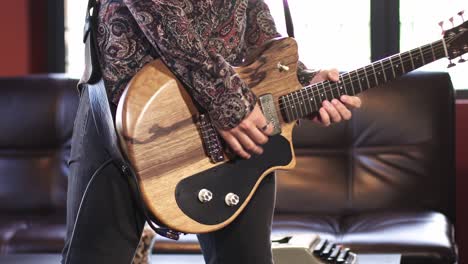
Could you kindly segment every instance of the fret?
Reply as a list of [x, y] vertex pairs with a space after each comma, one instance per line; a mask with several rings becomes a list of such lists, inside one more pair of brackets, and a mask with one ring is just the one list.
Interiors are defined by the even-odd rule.
[[317, 108], [318, 111], [322, 106], [322, 104], [323, 100], [322, 100], [319, 92], [317, 88], [317, 91], [315, 92], [313, 97], [315, 102], [316, 102]]
[[396, 78], [396, 74], [394, 65], [393, 64], [391, 56], [390, 58], [387, 59], [389, 60], [393, 75], [393, 78]]
[[[305, 89], [301, 89], [299, 90], [300, 92], [304, 108], [305, 113], [307, 114], [313, 111], [309, 101], [308, 98], [307, 92], [306, 94], [304, 90]], [[309, 110], [307, 106], [309, 106], [310, 110]]]
[[330, 89], [332, 92], [333, 98], [339, 98], [340, 96], [339, 92], [340, 94], [339, 88], [340, 90], [339, 86], [340, 87], [339, 81], [337, 82], [329, 82], [328, 85]]
[[[296, 108], [297, 110], [298, 108], [298, 117], [300, 117], [304, 116], [303, 109], [303, 104], [302, 100], [299, 95], [299, 92], [297, 91], [292, 93], [294, 102], [295, 102]], [[295, 94], [295, 99], [294, 97]]]
[[285, 96], [281, 96], [281, 99], [280, 108], [283, 113], [286, 114], [286, 119], [287, 121], [291, 121], [292, 119], [292, 115], [290, 109], [289, 104], [287, 100], [287, 95], [283, 95]]
[[377, 79], [377, 71], [376, 73], [374, 63], [371, 64], [372, 68], [373, 73], [374, 71], [375, 86], [379, 85], [379, 79]]
[[359, 70], [360, 70], [361, 69], [356, 70], [356, 74], [359, 85], [360, 91], [358, 92], [362, 92], [363, 90], [362, 84], [361, 81], [364, 81], [364, 78], [361, 78], [359, 74]]
[[370, 85], [372, 84], [370, 84], [368, 76], [366, 67], [363, 68], [365, 75], [365, 76], [367, 83], [367, 87], [364, 88], [364, 90], [371, 87], [374, 87]]
[[348, 77], [350, 81], [352, 90], [352, 94], [348, 93], [346, 94], [355, 95], [356, 95], [355, 87], [354, 86], [354, 82], [351, 76], [351, 72], [350, 72], [346, 74]]
[[436, 55], [435, 57], [434, 50], [432, 44], [433, 43], [428, 44], [430, 45], [430, 47], [432, 54], [433, 58], [432, 61], [435, 61], [436, 59]]
[[420, 57], [421, 55], [422, 65], [421, 66], [426, 64], [425, 60], [424, 59], [424, 55], [421, 45], [419, 48]]
[[412, 53], [410, 50], [409, 55], [411, 63], [412, 69], [413, 71], [415, 69], [415, 65], [413, 59]]
[[326, 95], [327, 100], [331, 101], [334, 97], [332, 88], [329, 83], [330, 82], [322, 82], [324, 92]]
[[388, 81], [387, 76], [383, 62], [383, 60], [380, 60], [380, 64], [382, 71], [384, 79], [385, 83], [386, 82]]
[[373, 64], [368, 64], [370, 65], [365, 66], [366, 72], [368, 74], [369, 82], [369, 87], [366, 88], [371, 88], [377, 86], [378, 84], [378, 82], [376, 78], [376, 74], [375, 70], [373, 66]]
[[405, 74], [406, 73], [410, 71], [415, 69], [414, 68], [411, 63], [410, 57], [410, 53], [409, 52], [405, 52], [405, 53], [400, 54], [400, 57], [403, 59], [402, 66]]
[[383, 69], [382, 65], [382, 61], [378, 62], [376, 62], [372, 64], [374, 68], [376, 75], [375, 73], [375, 77], [377, 81], [377, 85], [379, 85], [387, 82], [387, 78], [385, 75], [384, 69]]
[[312, 101], [314, 102], [315, 106], [315, 110], [318, 110], [319, 109], [316, 97], [316, 92], [315, 94], [314, 88], [316, 89], [317, 85], [314, 85], [308, 88], [308, 92], [309, 102]]
[[322, 101], [328, 100], [327, 93], [326, 95], [324, 84], [323, 86], [323, 82], [321, 83], [319, 83], [318, 92], [320, 96], [321, 99], [320, 102], [324, 102]]
[[348, 94], [348, 92], [346, 88], [346, 86], [343, 76], [344, 75], [340, 75], [339, 77], [338, 84], [339, 89], [338, 90], [339, 98], [343, 95]]
[[318, 110], [320, 109], [322, 100], [321, 99], [319, 89], [319, 85], [317, 84], [315, 84], [310, 88], [309, 95], [312, 99], [313, 100], [316, 107], [316, 110]]
[[306, 93], [305, 95], [303, 89], [301, 89], [298, 91], [300, 94], [301, 99], [301, 103], [303, 107], [303, 109], [305, 114], [309, 113], [308, 106], [308, 102], [307, 97]]
[[394, 78], [393, 66], [389, 59], [388, 58], [381, 61], [384, 74], [385, 74], [386, 80], [387, 81], [393, 80]]
[[414, 69], [416, 69], [424, 65], [425, 64], [423, 60], [423, 54], [420, 46], [419, 48], [415, 49], [412, 58], [413, 59]]
[[408, 71], [405, 71], [405, 67], [404, 62], [402, 59], [401, 54], [402, 53], [398, 54], [398, 56], [400, 60], [401, 65], [400, 63], [402, 69], [402, 73], [404, 74]]
[[432, 49], [432, 47], [428, 45], [423, 48], [423, 59], [425, 63], [428, 63], [434, 61], [434, 55]]
[[446, 50], [444, 44], [445, 46], [445, 42], [439, 41], [436, 43], [432, 43], [436, 45], [436, 46], [433, 50], [435, 58], [435, 60], [446, 57]]
[[[404, 72], [401, 65], [399, 58], [396, 56], [392, 56], [390, 59], [391, 63], [392, 61], [393, 69], [396, 75], [395, 78], [396, 78], [403, 75], [404, 73]], [[395, 59], [398, 61], [393, 61], [393, 59]]]
[[289, 104], [291, 112], [291, 117], [290, 121], [292, 121], [298, 118], [299, 114], [298, 116], [296, 105], [294, 104], [294, 100], [291, 94], [287, 94], [289, 95], [286, 95], [288, 99]]
[[307, 101], [309, 105], [311, 110], [310, 109], [310, 113], [311, 113], [317, 110], [318, 108], [317, 109], [317, 104], [315, 99], [314, 96], [310, 96], [308, 93], [307, 97]]
[[301, 117], [300, 110], [301, 112], [300, 106], [297, 101], [294, 97], [294, 93], [291, 94], [293, 109], [294, 109], [293, 114], [294, 120], [295, 120]]

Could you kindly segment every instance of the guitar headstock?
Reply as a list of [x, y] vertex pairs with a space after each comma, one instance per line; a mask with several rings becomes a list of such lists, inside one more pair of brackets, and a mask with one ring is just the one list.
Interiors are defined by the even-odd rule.
[[[448, 57], [451, 60], [463, 55], [468, 52], [468, 21], [464, 21], [463, 16], [463, 10], [459, 14], [463, 21], [463, 23], [457, 26], [447, 30], [443, 31], [443, 37], [445, 41], [447, 49]], [[462, 56], [458, 62], [464, 62], [465, 60]], [[453, 18], [448, 20], [453, 23]], [[448, 66], [453, 66], [452, 64]]]

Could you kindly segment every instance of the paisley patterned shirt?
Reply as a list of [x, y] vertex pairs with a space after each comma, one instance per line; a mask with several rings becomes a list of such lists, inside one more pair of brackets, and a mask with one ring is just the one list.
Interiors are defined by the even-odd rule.
[[97, 40], [100, 53], [100, 64], [110, 100], [116, 104], [129, 80], [147, 63], [160, 57], [185, 86], [198, 104], [206, 110], [214, 123], [221, 128], [233, 128], [255, 107], [256, 97], [230, 66], [240, 63], [246, 52], [279, 35], [267, 6], [262, 0], [102, 0], [98, 19]]

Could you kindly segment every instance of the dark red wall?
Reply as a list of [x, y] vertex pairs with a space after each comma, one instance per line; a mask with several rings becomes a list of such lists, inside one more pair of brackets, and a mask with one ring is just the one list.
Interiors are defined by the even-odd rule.
[[0, 76], [16, 76], [34, 73], [42, 73], [47, 72], [47, 1], [31, 0], [15, 0], [13, 1], [4, 1], [0, 10], [0, 32], [2, 40], [0, 43]]
[[0, 43], [0, 56], [1, 60], [0, 65], [0, 76], [6, 76], [21, 75], [30, 73], [30, 61], [31, 61], [29, 45], [30, 41], [29, 16], [29, 0], [14, 0], [12, 1], [3, 1], [0, 10], [0, 32], [2, 40]]

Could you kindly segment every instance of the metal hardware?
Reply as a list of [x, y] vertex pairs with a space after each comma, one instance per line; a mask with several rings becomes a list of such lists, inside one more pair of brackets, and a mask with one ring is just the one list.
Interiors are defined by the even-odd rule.
[[205, 203], [206, 203], [212, 200], [213, 196], [212, 192], [206, 189], [201, 189], [198, 194], [198, 198], [200, 202]]
[[272, 94], [264, 94], [259, 97], [260, 106], [261, 106], [264, 116], [266, 117], [267, 121], [273, 125], [273, 130], [272, 135], [280, 134], [281, 132], [281, 128], [280, 123], [276, 109], [274, 102], [274, 99]]
[[285, 65], [280, 62], [277, 64], [277, 67], [280, 72], [289, 71], [290, 68], [289, 67]]
[[225, 198], [225, 201], [226, 205], [231, 206], [229, 207], [236, 206], [239, 202], [239, 196], [233, 193], [228, 193]]
[[199, 114], [199, 126], [202, 137], [203, 144], [207, 155], [208, 155], [213, 163], [224, 161], [225, 158], [223, 152], [223, 146], [221, 142], [221, 139], [208, 116], [204, 114]]

